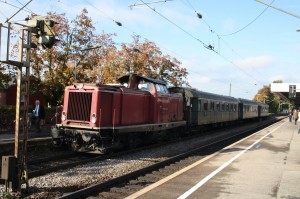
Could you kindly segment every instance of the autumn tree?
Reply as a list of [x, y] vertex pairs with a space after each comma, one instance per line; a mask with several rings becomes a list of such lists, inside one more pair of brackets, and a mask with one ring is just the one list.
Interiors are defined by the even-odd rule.
[[122, 44], [121, 49], [117, 52], [118, 56], [114, 60], [114, 66], [118, 66], [119, 75], [122, 75], [131, 73], [135, 73], [158, 79], [164, 80], [171, 85], [177, 86], [185, 84], [188, 85], [188, 83], [186, 79], [188, 74], [185, 68], [180, 67], [181, 63], [175, 58], [173, 58], [169, 55], [164, 55], [156, 44], [147, 40], [141, 41], [139, 36], [133, 36], [133, 42], [129, 44]]
[[[64, 89], [66, 85], [70, 85], [75, 82], [83, 82], [87, 81], [87, 77], [85, 73], [85, 69], [91, 69], [97, 62], [100, 55], [105, 53], [105, 48], [112, 45], [111, 34], [104, 34], [100, 35], [94, 34], [95, 30], [91, 19], [87, 15], [88, 13], [86, 9], [83, 9], [82, 13], [75, 18], [74, 20], [70, 21], [66, 18], [64, 14], [48, 13], [47, 18], [60, 22], [53, 28], [60, 41], [59, 43], [50, 49], [42, 49], [40, 47], [32, 51], [32, 63], [33, 75], [37, 78], [42, 80], [41, 82], [35, 81], [38, 85], [34, 88], [39, 88], [37, 92], [43, 93], [47, 98], [51, 105], [61, 104], [63, 96]], [[99, 48], [92, 48], [96, 46]], [[93, 53], [90, 52], [92, 49]]]
[[[275, 94], [271, 92], [270, 85], [269, 86], [265, 86], [257, 92], [257, 93], [253, 99], [253, 101], [267, 103], [269, 106], [269, 111], [272, 113], [277, 113], [281, 107], [280, 106], [284, 104], [288, 109], [289, 107], [290, 102], [286, 102], [282, 103], [281, 99], [280, 101], [280, 96]], [[275, 80], [277, 81], [273, 81], [273, 83], [281, 83], [284, 81], [280, 80]]]
[[[54, 12], [49, 12], [46, 18], [59, 22], [60, 23], [54, 26], [54, 31], [60, 41], [50, 49], [43, 49], [41, 46], [31, 51], [31, 61], [32, 73], [30, 90], [31, 94], [41, 94], [47, 97], [47, 101], [52, 105], [62, 104], [64, 90], [65, 86], [73, 84], [75, 82], [104, 83], [115, 83], [116, 79], [126, 74], [135, 73], [167, 81], [169, 84], [177, 86], [184, 84], [188, 84], [186, 79], [188, 74], [185, 68], [180, 67], [181, 63], [175, 58], [173, 58], [169, 55], [164, 55], [155, 43], [146, 40], [142, 41], [138, 36], [133, 36], [133, 42], [128, 44], [115, 45], [112, 38], [117, 34], [108, 34], [106, 33], [98, 34], [93, 24], [92, 20], [88, 15], [88, 11], [84, 8], [81, 13], [73, 20], [66, 19], [65, 14], [58, 14]], [[34, 42], [38, 38], [33, 38]]]
[[6, 65], [0, 65], [0, 89], [4, 89], [6, 84], [8, 84], [8, 83], [11, 79], [11, 75], [7, 72], [7, 68]]

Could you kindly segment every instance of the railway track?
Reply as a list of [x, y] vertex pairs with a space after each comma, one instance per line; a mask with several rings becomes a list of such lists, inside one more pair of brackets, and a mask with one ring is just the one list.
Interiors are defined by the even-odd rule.
[[115, 178], [74, 191], [75, 192], [68, 193], [60, 197], [60, 199], [79, 198], [84, 198], [89, 196], [89, 199], [94, 198], [123, 198], [169, 175], [195, 162], [201, 158], [207, 155], [215, 152], [267, 126], [271, 124], [269, 123], [261, 126], [257, 126], [231, 136], [223, 136], [220, 138], [214, 140], [210, 140], [211, 142], [203, 145], [191, 150], [170, 157], [146, 167], [137, 170]]
[[[124, 173], [116, 177], [114, 173], [110, 173], [104, 169], [105, 176], [99, 180], [92, 180], [88, 183], [84, 182], [72, 183], [70, 184], [76, 184], [69, 187], [62, 186], [59, 188], [50, 186], [45, 188], [41, 188], [38, 192], [42, 191], [44, 195], [40, 196], [39, 194], [35, 195], [37, 191], [28, 191], [36, 197], [52, 197], [51, 194], [47, 196], [47, 191], [53, 192], [54, 188], [56, 191], [53, 197], [56, 197], [65, 193], [69, 193], [69, 195], [65, 194], [62, 198], [74, 198], [74, 194], [80, 198], [85, 195], [91, 195], [91, 193], [102, 192], [101, 198], [102, 197], [114, 198], [114, 195], [122, 194], [123, 190], [119, 191], [115, 191], [116, 188], [111, 189], [114, 191], [106, 191], [108, 187], [114, 187], [144, 175], [149, 172], [150, 174], [149, 180], [133, 180], [133, 187], [145, 186], [148, 182], [146, 181], [153, 182], [158, 177], [164, 176], [160, 174], [157, 176], [151, 172], [164, 168], [167, 168], [174, 163], [183, 162], [183, 164], [189, 164], [179, 160], [181, 160], [188, 156], [188, 154], [205, 149], [206, 153], [210, 150], [215, 150], [213, 146], [220, 142], [218, 139], [229, 140], [234, 139], [238, 139], [238, 135], [234, 135], [235, 138], [226, 138], [226, 133], [222, 134], [218, 130], [208, 135], [206, 134], [197, 135], [179, 140], [171, 141], [167, 143], [161, 143], [150, 146], [107, 155], [97, 156], [89, 154], [79, 154], [77, 153], [65, 154], [58, 156], [33, 160], [28, 163], [29, 169], [29, 176], [33, 182], [38, 185], [33, 185], [34, 189], [40, 184], [39, 181], [42, 181], [47, 178], [56, 178], [51, 176], [50, 172], [56, 172], [64, 169], [68, 171], [79, 165], [85, 165], [81, 168], [87, 167], [94, 168], [88, 164], [98, 165], [107, 164], [103, 162], [108, 162], [108, 167], [114, 167], [114, 160], [121, 162], [125, 160], [124, 156], [130, 156], [129, 162], [135, 159], [141, 160], [145, 163], [141, 166], [132, 166], [138, 168], [134, 169], [123, 169]], [[162, 155], [159, 157], [151, 157], [142, 156], [142, 159], [133, 153], [143, 153], [152, 154], [151, 149], [158, 150], [159, 147], [170, 145], [177, 142], [188, 142], [197, 139], [197, 137], [201, 140], [209, 139], [214, 144], [204, 145], [202, 142], [202, 146], [194, 151], [185, 152], [177, 151], [179, 149], [166, 149], [173, 152], [167, 155]], [[59, 175], [66, 176], [73, 174], [66, 174], [62, 170]], [[170, 168], [168, 169], [163, 169], [170, 173], [169, 169], [173, 170], [175, 169]], [[252, 131], [258, 129], [255, 126]], [[263, 126], [268, 125], [266, 121]]]

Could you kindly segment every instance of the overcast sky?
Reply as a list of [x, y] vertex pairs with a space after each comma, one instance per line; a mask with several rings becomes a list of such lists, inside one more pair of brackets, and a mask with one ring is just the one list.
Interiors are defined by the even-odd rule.
[[[131, 43], [133, 34], [154, 42], [160, 47], [164, 54], [168, 54], [182, 62], [182, 66], [188, 69], [188, 80], [191, 86], [200, 90], [229, 96], [231, 84], [231, 96], [252, 99], [259, 89], [275, 80], [282, 80], [286, 83], [291, 82], [299, 82], [300, 72], [300, 32], [295, 31], [300, 29], [300, 19], [296, 17], [300, 14], [300, 0], [263, 0], [296, 16], [292, 16], [253, 0], [175, 0], [171, 1], [147, 0], [83, 0], [79, 1], [69, 0], [33, 0], [26, 8], [11, 19], [11, 21], [22, 20], [32, 12], [43, 16], [49, 11], [54, 11], [58, 13], [66, 13], [67, 18], [72, 19], [81, 12], [82, 8], [87, 8], [96, 28], [98, 33], [117, 33], [113, 40], [118, 43]], [[29, 1], [26, 0], [0, 0], [0, 23], [4, 21], [18, 11], [17, 7], [21, 7]], [[114, 21], [120, 21], [123, 26], [117, 26]], [[197, 17], [197, 13], [202, 14], [202, 19]]]

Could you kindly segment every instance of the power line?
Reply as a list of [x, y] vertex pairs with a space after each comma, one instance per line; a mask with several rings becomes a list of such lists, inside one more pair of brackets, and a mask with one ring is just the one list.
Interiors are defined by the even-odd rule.
[[119, 26], [122, 26], [122, 23], [118, 21], [115, 20], [108, 15], [106, 13], [99, 9], [95, 6], [86, 0], [84, 0], [84, 1], [99, 11], [114, 22]]
[[4, 22], [6, 23], [16, 15], [28, 5], [32, 0], [29, 0], [23, 7], [19, 8], [19, 10], [9, 18]]
[[[245, 29], [257, 20], [270, 6], [267, 6], [260, 14], [245, 26], [242, 28], [234, 32], [227, 34], [219, 35], [222, 36], [230, 36], [239, 32], [240, 32]], [[276, 0], [271, 0], [273, 1], [269, 4], [274, 4], [272, 3]]]
[[[212, 34], [216, 34], [218, 38], [218, 42], [219, 48], [218, 46], [219, 52], [215, 52], [221, 55], [220, 52], [220, 43], [219, 45], [220, 40], [226, 44], [229, 49], [233, 52], [240, 57], [244, 59], [243, 57], [230, 47], [230, 45], [226, 42], [225, 41], [220, 35], [215, 32], [207, 22], [203, 19], [202, 15], [197, 12], [193, 5], [188, 1], [190, 0], [184, 0], [188, 3], [186, 3], [182, 0], [181, 0], [186, 6], [190, 8], [196, 13], [198, 18], [202, 20], [209, 29], [209, 30]], [[251, 78], [258, 82], [253, 76], [245, 71], [237, 65], [230, 60], [225, 57], [224, 56], [222, 57], [227, 59], [226, 60], [230, 62], [230, 63], [234, 65], [240, 70], [247, 74], [247, 75], [253, 77]], [[198, 16], [201, 15], [201, 17]]]
[[155, 12], [170, 23], [177, 27], [178, 28], [191, 37], [202, 44], [203, 44], [203, 46], [207, 48], [211, 48], [202, 41], [187, 31], [172, 21], [157, 11], [153, 8], [151, 7], [142, 0], [139, 0], [150, 9]]
[[[33, 14], [36, 14], [28, 8], [24, 8], [24, 11], [26, 9], [27, 10]], [[24, 6], [24, 4], [23, 4], [18, 0], [16, 1], [22, 6]]]
[[[159, 1], [149, 2], [146, 4], [154, 4], [161, 3], [165, 3], [169, 1], [175, 1], [173, 0], [161, 0]], [[131, 9], [133, 9], [133, 7], [144, 5], [145, 4], [141, 4], [135, 3], [134, 4], [127, 6]]]
[[[143, 3], [149, 8], [156, 13], [178, 28], [188, 35], [193, 38], [197, 41], [201, 43], [205, 48], [214, 52], [218, 55], [224, 59], [228, 62], [230, 63], [241, 71], [248, 75], [251, 78], [257, 82], [258, 82], [257, 79], [247, 72], [245, 71], [231, 60], [227, 58], [215, 50], [213, 46], [209, 45], [207, 45], [202, 41], [194, 36], [190, 33], [166, 17], [150, 6], [146, 4], [143, 0], [139, 0]], [[195, 12], [197, 13], [196, 10]], [[201, 16], [202, 18], [202, 15]]]

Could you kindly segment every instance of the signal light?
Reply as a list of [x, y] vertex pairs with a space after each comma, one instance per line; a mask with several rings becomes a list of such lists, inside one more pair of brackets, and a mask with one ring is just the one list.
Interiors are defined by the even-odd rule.
[[55, 38], [55, 33], [53, 27], [58, 23], [52, 20], [46, 19], [48, 20], [45, 19], [41, 16], [34, 16], [33, 18], [27, 21], [27, 25], [32, 28], [31, 29], [32, 33], [34, 33], [38, 39], [38, 44], [41, 44], [44, 49], [48, 48], [52, 48], [55, 43], [59, 41], [59, 40]]
[[289, 98], [296, 98], [296, 85], [289, 85]]

